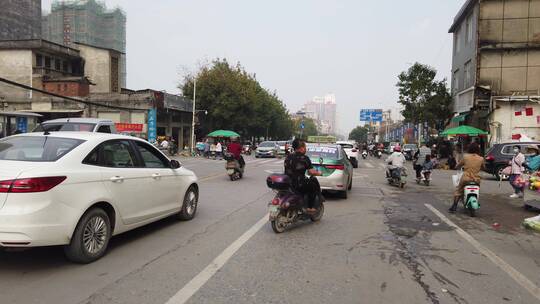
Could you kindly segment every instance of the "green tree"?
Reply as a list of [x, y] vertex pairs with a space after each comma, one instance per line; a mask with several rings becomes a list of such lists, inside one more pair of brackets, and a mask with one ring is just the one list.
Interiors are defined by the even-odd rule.
[[247, 73], [239, 63], [235, 66], [230, 65], [225, 59], [216, 59], [211, 64], [204, 66], [194, 75], [186, 75], [179, 87], [187, 98], [192, 98], [195, 77], [197, 81], [197, 109], [208, 110], [208, 115], [199, 115], [200, 126], [197, 132], [199, 138], [213, 130], [220, 129], [230, 129], [238, 132], [245, 138], [254, 138], [265, 137], [275, 139], [283, 139], [292, 137], [293, 127], [292, 122], [284, 104], [275, 93], [271, 93], [260, 85], [254, 75]]
[[369, 129], [367, 126], [358, 126], [350, 132], [349, 136], [349, 140], [353, 140], [357, 142], [366, 142], [368, 141], [368, 137]]
[[452, 115], [452, 111], [450, 107], [451, 101], [451, 96], [447, 87], [447, 83], [445, 79], [439, 81], [435, 79], [437, 72], [434, 68], [417, 62], [406, 71], [402, 72], [398, 77], [399, 103], [404, 106], [402, 114], [408, 122], [416, 123], [427, 123], [431, 127], [437, 127], [444, 124]]
[[304, 128], [302, 131], [301, 126], [301, 124], [302, 120], [294, 120], [293, 123], [293, 128], [295, 137], [305, 139], [309, 136], [315, 136], [319, 135], [317, 128], [317, 126], [313, 119], [309, 118], [304, 118], [303, 120], [304, 124]]

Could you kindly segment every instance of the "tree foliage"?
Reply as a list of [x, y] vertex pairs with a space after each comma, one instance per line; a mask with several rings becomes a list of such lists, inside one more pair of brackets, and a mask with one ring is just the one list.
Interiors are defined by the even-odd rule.
[[230, 65], [225, 59], [216, 59], [211, 64], [204, 66], [194, 75], [185, 76], [180, 86], [184, 96], [192, 99], [195, 79], [197, 84], [196, 103], [197, 109], [209, 111], [207, 115], [199, 115], [200, 126], [196, 134], [201, 137], [214, 130], [221, 129], [228, 129], [236, 131], [245, 138], [260, 137], [266, 137], [274, 139], [286, 139], [292, 137], [293, 123], [285, 106], [276, 94], [262, 87], [255, 77], [247, 72], [239, 63], [235, 66]]
[[303, 120], [304, 124], [304, 128], [302, 131], [301, 126], [301, 120], [294, 120], [293, 123], [294, 136], [297, 138], [307, 139], [308, 136], [315, 136], [319, 135], [317, 128], [317, 126], [313, 119], [309, 118], [304, 118]]
[[399, 80], [397, 84], [399, 91], [399, 103], [404, 106], [402, 114], [408, 122], [417, 123], [422, 123], [426, 122], [429, 126], [434, 127], [440, 126], [452, 116], [452, 111], [450, 107], [451, 101], [451, 96], [447, 87], [446, 79], [439, 81], [435, 79], [437, 72], [434, 68], [418, 63], [416, 63], [407, 70], [403, 72], [398, 76]]
[[367, 126], [358, 126], [350, 132], [349, 136], [349, 140], [353, 140], [357, 142], [366, 142], [368, 141], [368, 137], [369, 129]]

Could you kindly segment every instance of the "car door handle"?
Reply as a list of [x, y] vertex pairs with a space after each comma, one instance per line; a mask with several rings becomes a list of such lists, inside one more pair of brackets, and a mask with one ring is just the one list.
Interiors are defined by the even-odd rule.
[[162, 177], [161, 176], [159, 173], [154, 173], [156, 174], [152, 174], [152, 178], [154, 179], [158, 179]]
[[120, 176], [114, 176], [110, 178], [111, 181], [116, 183], [123, 182], [124, 178]]

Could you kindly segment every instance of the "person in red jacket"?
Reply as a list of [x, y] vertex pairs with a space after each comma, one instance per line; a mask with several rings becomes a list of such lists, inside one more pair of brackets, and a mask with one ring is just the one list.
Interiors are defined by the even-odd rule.
[[231, 142], [227, 147], [227, 151], [233, 155], [235, 159], [237, 159], [238, 160], [240, 165], [243, 168], [245, 166], [245, 162], [241, 154], [242, 150], [242, 146], [239, 144], [238, 139], [239, 138], [233, 138]]

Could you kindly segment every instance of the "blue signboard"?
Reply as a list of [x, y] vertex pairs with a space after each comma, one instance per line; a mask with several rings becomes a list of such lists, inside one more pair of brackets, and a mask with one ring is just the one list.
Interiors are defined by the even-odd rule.
[[26, 133], [28, 130], [28, 126], [27, 117], [17, 117], [16, 120], [17, 127], [17, 131], [21, 133]]
[[156, 142], [157, 138], [157, 110], [155, 109], [152, 109], [148, 110], [148, 141], [152, 143]]
[[365, 122], [382, 122], [383, 120], [383, 111], [380, 109], [362, 109], [360, 112], [360, 121]]

